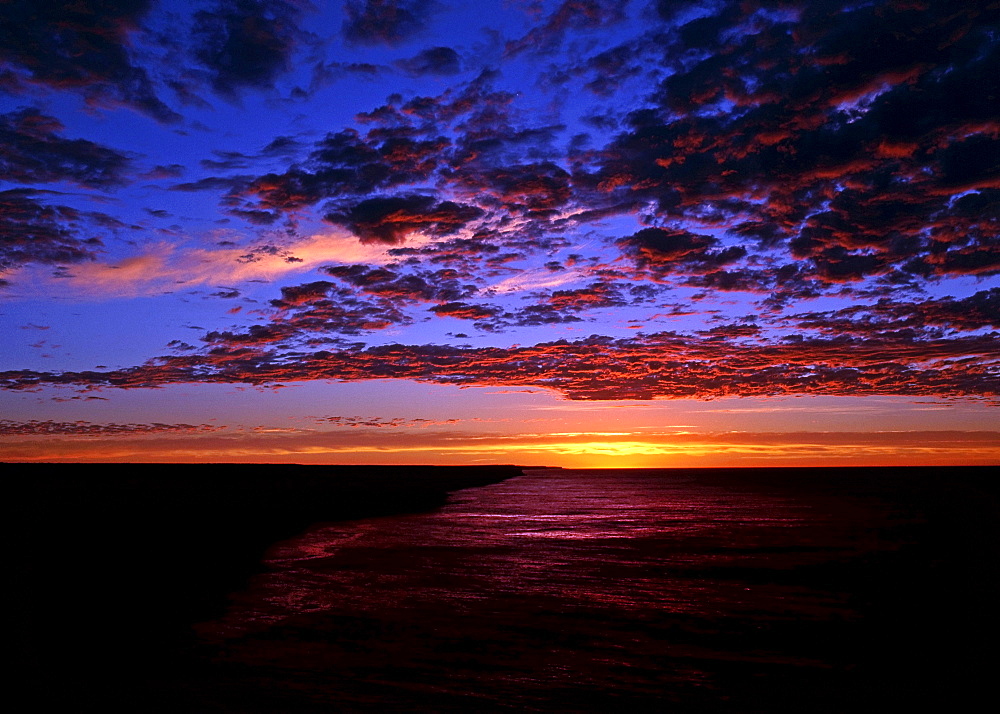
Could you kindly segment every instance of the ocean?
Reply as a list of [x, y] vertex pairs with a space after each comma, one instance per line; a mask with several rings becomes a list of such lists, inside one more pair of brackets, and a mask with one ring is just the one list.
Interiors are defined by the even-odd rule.
[[[97, 686], [69, 675], [87, 711], [118, 701], [146, 711], [264, 712], [829, 712], [896, 711], [920, 705], [964, 710], [989, 689], [996, 668], [997, 482], [983, 469], [923, 468], [919, 469], [768, 469], [606, 470], [528, 469], [513, 478], [452, 492], [444, 504], [417, 512], [304, 523], [300, 531], [266, 546], [247, 575], [215, 591], [211, 607], [187, 608], [182, 618], [166, 617], [183, 637], [155, 628], [143, 644], [123, 635], [121, 623], [71, 633], [133, 648], [107, 660], [121, 674]], [[142, 593], [132, 593], [126, 616], [137, 622], [161, 616], [145, 608]], [[41, 658], [49, 686], [57, 686], [66, 660]], [[167, 609], [171, 599], [151, 594], [149, 608]], [[137, 563], [143, 550], [129, 547], [122, 551]], [[103, 607], [103, 616], [113, 621], [117, 608]], [[60, 628], [50, 628], [48, 640], [58, 640]], [[98, 557], [116, 558], [113, 546]]]

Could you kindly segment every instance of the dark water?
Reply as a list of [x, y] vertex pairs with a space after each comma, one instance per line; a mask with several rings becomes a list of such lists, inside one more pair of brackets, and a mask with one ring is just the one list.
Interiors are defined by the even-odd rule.
[[189, 700], [205, 711], [616, 711], [803, 712], [892, 711], [928, 705], [962, 709], [988, 688], [996, 662], [997, 489], [984, 471], [955, 469], [869, 470], [702, 470], [680, 471], [534, 470], [499, 484], [458, 492], [440, 511], [320, 525], [268, 549], [264, 571], [236, 594], [224, 616], [197, 625], [199, 666], [184, 685]]

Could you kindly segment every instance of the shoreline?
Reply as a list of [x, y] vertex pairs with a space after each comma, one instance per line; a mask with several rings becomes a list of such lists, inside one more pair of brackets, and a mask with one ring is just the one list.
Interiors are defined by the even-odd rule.
[[110, 698], [149, 710], [149, 684], [187, 670], [196, 641], [191, 625], [224, 613], [230, 595], [260, 570], [265, 549], [318, 523], [426, 512], [442, 506], [454, 491], [497, 483], [523, 473], [519, 467], [383, 466], [284, 466], [228, 464], [30, 464], [5, 467], [6, 526], [13, 559], [14, 644], [31, 694], [76, 711], [105, 709]]

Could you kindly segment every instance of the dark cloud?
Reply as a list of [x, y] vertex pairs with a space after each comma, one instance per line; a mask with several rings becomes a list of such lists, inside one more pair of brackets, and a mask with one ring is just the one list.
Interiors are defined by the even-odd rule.
[[538, 302], [512, 310], [505, 311], [490, 309], [490, 315], [483, 315], [476, 327], [493, 332], [502, 332], [511, 328], [574, 323], [599, 320], [600, 316], [592, 311], [608, 308], [634, 307], [652, 304], [660, 297], [661, 289], [656, 285], [637, 283], [598, 281], [586, 287], [537, 293], [533, 296]]
[[449, 146], [449, 140], [442, 137], [422, 139], [394, 135], [372, 141], [364, 139], [356, 131], [346, 130], [335, 134], [330, 134], [318, 143], [307, 161], [301, 165], [294, 165], [282, 174], [271, 173], [256, 178], [243, 190], [243, 195], [252, 201], [251, 206], [266, 210], [290, 211], [314, 204], [323, 199], [351, 194], [369, 195], [378, 189], [426, 179], [437, 166], [442, 152]]
[[558, 135], [566, 127], [562, 124], [523, 128], [511, 124], [505, 106], [509, 98], [501, 94], [488, 94], [483, 96], [486, 103], [480, 106], [461, 127], [465, 131], [450, 161], [450, 167], [456, 171], [488, 171], [503, 167], [555, 158], [560, 153], [556, 148]]
[[450, 171], [445, 174], [455, 185], [476, 196], [478, 201], [486, 205], [491, 204], [512, 212], [529, 212], [539, 215], [544, 215], [565, 205], [571, 199], [571, 179], [569, 173], [554, 163], [548, 161], [531, 164], [500, 167], [483, 166], [479, 171], [476, 166], [467, 166], [455, 171]]
[[84, 421], [67, 422], [43, 421], [34, 420], [23, 422], [0, 419], [0, 436], [95, 436], [102, 437], [119, 435], [189, 433], [221, 431], [224, 427], [206, 424], [199, 425], [152, 423], [147, 424], [131, 423], [95, 423]]
[[593, 283], [584, 288], [552, 291], [545, 299], [545, 303], [557, 309], [578, 312], [599, 308], [634, 306], [655, 299], [659, 293], [653, 285], [612, 283], [603, 281]]
[[363, 242], [402, 243], [408, 233], [417, 231], [436, 236], [445, 236], [456, 232], [484, 214], [481, 208], [448, 201], [438, 202], [431, 196], [409, 194], [407, 195], [373, 198], [351, 205], [346, 209], [328, 212], [324, 217], [329, 222], [345, 226]]
[[733, 324], [720, 325], [704, 330], [698, 331], [698, 334], [715, 341], [728, 341], [732, 342], [745, 338], [755, 338], [762, 332], [762, 328], [756, 324], [738, 323], [731, 323]]
[[278, 257], [283, 259], [287, 262], [297, 262], [298, 260], [288, 248], [272, 243], [264, 243], [253, 246], [247, 253], [240, 256], [238, 260], [242, 263], [254, 263], [270, 257]]
[[161, 122], [172, 123], [182, 118], [157, 97], [152, 82], [144, 68], [134, 63], [129, 50], [129, 36], [139, 25], [153, 4], [153, 0], [89, 0], [85, 2], [70, 2], [66, 0], [10, 0], [4, 3], [3, 21], [0, 25], [0, 68], [8, 69], [7, 88], [24, 92], [27, 85], [39, 85], [52, 89], [80, 92], [89, 103], [104, 106], [127, 105]]
[[353, 75], [373, 81], [377, 79], [383, 71], [388, 71], [389, 67], [366, 62], [317, 62], [312, 66], [311, 78], [307, 89], [299, 87], [294, 92], [295, 97], [301, 99], [308, 98], [312, 92], [329, 85], [345, 77]]
[[327, 336], [331, 333], [354, 336], [385, 329], [391, 326], [409, 324], [410, 320], [392, 306], [385, 303], [368, 303], [345, 298], [342, 302], [328, 301], [319, 301], [290, 318], [289, 326], [310, 345], [331, 343], [336, 345], [337, 340], [332, 340]]
[[271, 87], [276, 77], [289, 68], [290, 59], [302, 34], [296, 25], [302, 13], [301, 4], [295, 0], [219, 0], [212, 8], [194, 13], [193, 35], [194, 39], [193, 55], [209, 72], [213, 90], [230, 97], [243, 88], [259, 89]]
[[[428, 261], [431, 265], [447, 265], [449, 271], [457, 271], [471, 279], [482, 276], [481, 270], [483, 266], [492, 267], [501, 266], [510, 261], [525, 258], [524, 254], [511, 251], [505, 243], [514, 241], [505, 241], [502, 236], [496, 234], [488, 229], [478, 229], [470, 236], [444, 237], [417, 247], [403, 246], [392, 248], [391, 253], [400, 260]], [[524, 245], [530, 242], [526, 239], [521, 246], [526, 249], [539, 249], [538, 245]]]
[[360, 428], [424, 428], [428, 426], [454, 424], [461, 423], [458, 419], [435, 420], [420, 418], [411, 419], [399, 417], [393, 418], [349, 416], [331, 416], [319, 419], [320, 422], [337, 427]]
[[984, 187], [1000, 187], [1000, 163], [997, 159], [1000, 154], [1000, 138], [997, 134], [977, 133], [960, 138], [934, 154], [934, 158], [937, 164], [940, 184], [944, 187], [960, 190], [974, 189]]
[[282, 299], [272, 301], [272, 305], [285, 309], [309, 303], [325, 298], [334, 285], [327, 281], [316, 281], [311, 283], [295, 286], [282, 287], [281, 291]]
[[302, 147], [302, 143], [293, 137], [283, 136], [279, 136], [274, 139], [265, 146], [262, 150], [262, 154], [269, 156], [279, 156], [297, 153]]
[[[572, 194], [571, 175], [549, 157], [558, 157], [557, 138], [563, 126], [526, 127], [515, 124], [509, 110], [514, 95], [492, 89], [495, 73], [484, 72], [470, 82], [436, 97], [418, 96], [404, 102], [401, 96], [391, 96], [387, 104], [357, 118], [371, 127], [364, 136], [354, 129], [329, 134], [316, 144], [306, 160], [290, 166], [287, 170], [258, 176], [241, 191], [242, 209], [295, 213], [324, 199], [336, 199], [327, 212], [342, 219], [343, 207], [351, 203], [350, 196], [369, 198], [393, 187], [419, 184], [419, 193], [428, 193], [431, 182], [437, 179], [439, 191], [447, 190], [465, 203], [543, 218], [568, 202]], [[456, 140], [444, 135], [454, 128]], [[416, 193], [411, 187], [407, 201]]]
[[56, 118], [41, 114], [36, 108], [25, 108], [17, 111], [0, 115], [0, 176], [3, 180], [26, 184], [35, 184], [65, 181], [92, 188], [106, 188], [123, 182], [129, 159], [124, 154], [84, 139], [67, 139], [60, 135], [64, 128]]
[[157, 180], [169, 178], [177, 178], [183, 175], [186, 171], [186, 167], [180, 164], [171, 164], [167, 165], [157, 165], [140, 175], [139, 178], [150, 180]]
[[607, 27], [623, 20], [628, 0], [565, 0], [543, 21], [522, 37], [506, 44], [505, 53], [509, 58], [526, 51], [530, 52], [547, 53], [557, 50], [568, 30], [587, 30]]
[[244, 169], [249, 167], [251, 163], [251, 157], [240, 152], [233, 151], [213, 150], [214, 159], [202, 159], [199, 163], [204, 168], [212, 170], [227, 170]]
[[396, 62], [396, 66], [411, 76], [418, 77], [428, 75], [453, 75], [461, 72], [461, 63], [458, 53], [450, 47], [436, 47], [423, 50], [413, 57]]
[[433, 12], [437, 7], [437, 3], [432, 0], [347, 0], [344, 4], [345, 19], [342, 30], [344, 37], [348, 42], [366, 45], [384, 44], [392, 46], [404, 42], [425, 29]]
[[57, 264], [74, 263], [94, 259], [102, 245], [101, 240], [95, 235], [88, 233], [87, 222], [93, 218], [92, 214], [62, 205], [47, 205], [40, 200], [41, 192], [26, 190], [9, 190], [0, 192], [0, 273], [28, 263]]
[[682, 270], [698, 272], [709, 272], [723, 265], [737, 261], [746, 255], [746, 250], [739, 246], [735, 246], [714, 250], [719, 244], [719, 240], [710, 236], [677, 229], [645, 228], [630, 236], [619, 239], [617, 243], [624, 253], [632, 257], [639, 267], [665, 273]]
[[450, 302], [430, 308], [432, 312], [439, 316], [470, 320], [482, 320], [495, 316], [499, 308], [462, 302]]
[[272, 225], [279, 220], [280, 216], [271, 212], [259, 210], [251, 210], [235, 208], [231, 208], [228, 212], [232, 215], [242, 219], [252, 224], [262, 226], [268, 226]]
[[936, 252], [915, 260], [905, 266], [906, 271], [926, 275], [960, 275], [965, 274], [991, 276], [1000, 273], [1000, 239], [993, 238], [968, 246], [948, 251]]
[[365, 123], [376, 123], [396, 131], [407, 131], [422, 133], [432, 125], [438, 133], [443, 127], [457, 122], [461, 134], [473, 138], [479, 132], [494, 132], [501, 128], [509, 128], [510, 106], [516, 96], [509, 92], [495, 89], [495, 84], [500, 75], [499, 70], [485, 69], [467, 84], [451, 87], [438, 96], [417, 96], [405, 101], [401, 95], [391, 95], [387, 104], [357, 116], [358, 120]]
[[461, 282], [461, 275], [453, 269], [442, 269], [434, 271], [425, 270], [406, 274], [387, 268], [374, 268], [364, 265], [345, 265], [323, 267], [323, 272], [352, 286], [361, 292], [392, 300], [397, 305], [420, 302], [453, 302], [469, 298], [478, 291], [474, 285]]
[[958, 331], [973, 331], [1000, 327], [1000, 288], [992, 288], [961, 299], [950, 298], [932, 299], [919, 302], [901, 302], [897, 299], [883, 299], [869, 305], [856, 305], [834, 311], [805, 313], [788, 316], [783, 321], [794, 325], [799, 329], [814, 330], [827, 335], [851, 335], [874, 336], [905, 333], [914, 335], [923, 334], [932, 337], [940, 337], [945, 334], [942, 328]]
[[373, 299], [363, 299], [351, 291], [328, 281], [315, 281], [310, 283], [281, 288], [281, 298], [269, 301], [277, 311], [268, 323], [254, 325], [242, 331], [211, 331], [202, 339], [210, 345], [209, 354], [213, 360], [228, 360], [237, 358], [250, 362], [260, 359], [267, 348], [276, 344], [311, 346], [337, 344], [340, 340], [334, 335], [359, 335], [371, 331], [384, 329], [395, 324], [408, 324], [410, 320], [393, 301], [380, 296]]
[[345, 296], [334, 296], [334, 299], [317, 299], [295, 310], [283, 315], [281, 319], [272, 323], [252, 326], [242, 331], [211, 331], [202, 339], [210, 345], [209, 353], [211, 361], [230, 363], [238, 359], [249, 369], [260, 369], [260, 360], [266, 360], [267, 348], [276, 344], [309, 346], [334, 345], [341, 341], [335, 335], [359, 335], [387, 328], [395, 324], [406, 324], [407, 320], [399, 313], [388, 306], [361, 302]]
[[501, 332], [512, 327], [528, 327], [568, 323], [583, 322], [581, 318], [576, 315], [548, 304], [537, 304], [524, 307], [511, 312], [507, 312], [477, 326], [492, 332]]
[[[737, 269], [733, 270], [721, 269], [690, 277], [685, 281], [686, 285], [723, 291], [733, 291], [755, 293], [773, 296], [777, 281], [774, 271], [743, 269]], [[781, 288], [782, 294], [787, 293], [790, 286], [788, 281], [784, 281]]]
[[186, 192], [209, 191], [221, 191], [225, 192], [224, 201], [228, 203], [229, 198], [238, 195], [254, 177], [247, 176], [234, 176], [230, 177], [210, 176], [194, 181], [181, 183], [170, 186], [169, 190], [174, 191]]
[[641, 73], [643, 69], [643, 65], [637, 56], [634, 48], [628, 45], [622, 45], [597, 54], [588, 60], [586, 68], [594, 77], [584, 85], [593, 93], [603, 97], [612, 97], [624, 81]]
[[[739, 13], [734, 2], [727, 6], [717, 15], [702, 16], [689, 21], [680, 26], [677, 31], [681, 44], [685, 47], [692, 50], [715, 47], [719, 40], [720, 35], [734, 19], [734, 12]], [[661, 14], [664, 8], [660, 8]]]
[[[901, 272], [928, 277], [962, 274], [991, 275], [998, 269], [995, 233], [954, 207], [963, 192], [989, 193], [1000, 183], [995, 157], [1000, 126], [989, 106], [998, 89], [997, 73], [991, 69], [1000, 58], [1000, 7], [883, 2], [855, 5], [835, 1], [820, 3], [790, 3], [773, 12], [753, 3], [725, 3], [647, 41], [660, 44], [665, 78], [650, 98], [652, 105], [628, 115], [626, 128], [598, 154], [598, 170], [578, 170], [572, 178], [576, 194], [592, 203], [599, 196], [640, 199], [654, 204], [657, 223], [722, 228], [739, 243], [718, 243], [719, 258], [749, 237], [764, 251], [786, 247], [812, 278], [836, 291], [844, 284]], [[663, 264], [664, 251], [643, 241], [626, 241], [622, 247], [648, 265]], [[661, 14], [680, 17], [693, 8], [660, 3]], [[602, 59], [612, 67], [629, 65], [625, 51]], [[674, 246], [686, 254], [697, 245]]]

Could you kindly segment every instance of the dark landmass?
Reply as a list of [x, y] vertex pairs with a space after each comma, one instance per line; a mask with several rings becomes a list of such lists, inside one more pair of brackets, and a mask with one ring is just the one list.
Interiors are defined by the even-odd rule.
[[514, 466], [340, 466], [334, 467], [213, 464], [3, 464], [6, 542], [13, 564], [11, 577], [13, 633], [6, 649], [26, 671], [16, 680], [27, 688], [33, 711], [55, 707], [61, 711], [191, 711], [191, 682], [203, 679], [191, 625], [221, 615], [227, 603], [226, 594], [242, 586], [259, 567], [266, 547], [318, 523], [431, 510], [444, 504], [450, 491], [495, 483], [522, 473]]

